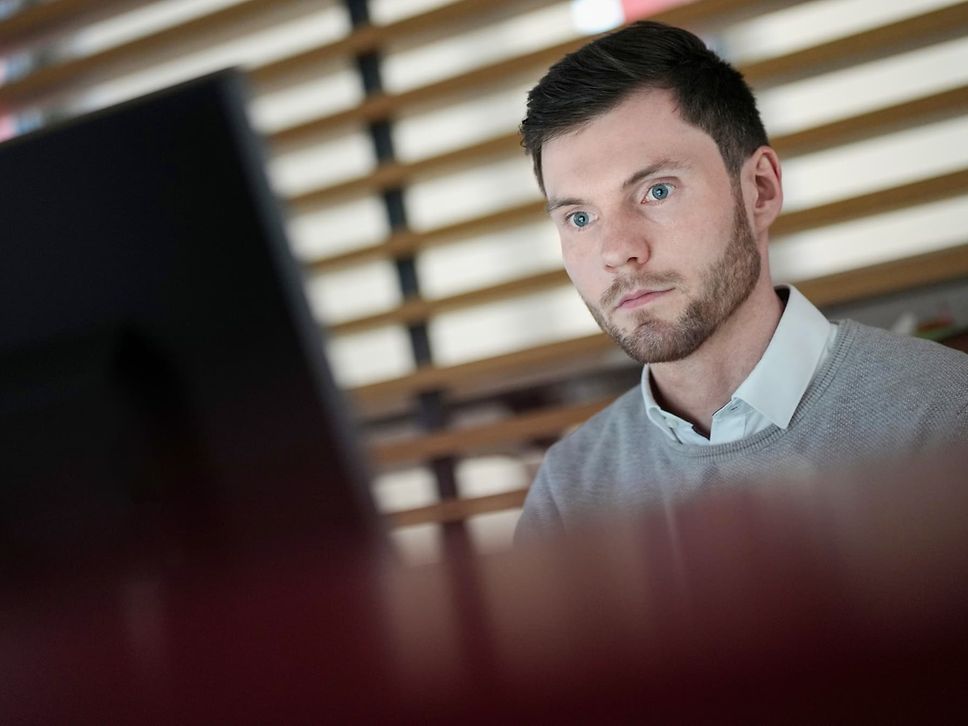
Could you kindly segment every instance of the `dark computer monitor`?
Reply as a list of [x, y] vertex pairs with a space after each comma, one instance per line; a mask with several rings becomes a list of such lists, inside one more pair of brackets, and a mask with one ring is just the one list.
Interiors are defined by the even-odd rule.
[[247, 123], [243, 77], [227, 70], [0, 144], [0, 504], [0, 565], [6, 570], [74, 564], [110, 557], [170, 559], [202, 550], [243, 551], [296, 540], [312, 548], [374, 535], [376, 518], [352, 428], [325, 360], [322, 333], [307, 306], [299, 267], [290, 253], [280, 211], [267, 183], [260, 144]]

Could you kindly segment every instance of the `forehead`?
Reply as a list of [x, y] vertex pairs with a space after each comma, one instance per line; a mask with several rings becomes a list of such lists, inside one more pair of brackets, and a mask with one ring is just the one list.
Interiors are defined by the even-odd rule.
[[665, 159], [674, 159], [691, 168], [706, 169], [717, 174], [719, 168], [725, 174], [725, 165], [715, 141], [705, 132], [683, 120], [679, 114], [672, 92], [664, 89], [649, 89], [634, 92], [616, 107], [568, 133], [551, 139], [542, 146], [542, 173], [548, 197], [570, 192], [572, 186], [598, 183], [605, 178], [624, 179], [637, 170]]

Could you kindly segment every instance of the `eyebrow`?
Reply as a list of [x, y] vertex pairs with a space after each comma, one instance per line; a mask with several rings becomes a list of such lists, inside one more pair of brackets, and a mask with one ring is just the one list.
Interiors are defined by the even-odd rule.
[[[631, 174], [622, 184], [622, 190], [627, 189], [645, 179], [655, 175], [661, 171], [667, 171], [685, 168], [686, 164], [679, 161], [667, 158], [658, 161]], [[561, 207], [574, 205], [579, 206], [586, 204], [585, 200], [574, 197], [549, 198], [546, 207], [546, 212], [550, 213]]]

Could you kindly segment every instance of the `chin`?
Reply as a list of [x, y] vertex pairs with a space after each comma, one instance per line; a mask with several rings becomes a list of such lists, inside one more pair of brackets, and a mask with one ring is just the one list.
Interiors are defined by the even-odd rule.
[[705, 328], [652, 319], [639, 323], [632, 331], [619, 331], [614, 328], [604, 330], [632, 359], [643, 364], [653, 364], [679, 361], [689, 357], [699, 349], [708, 338], [711, 331]]

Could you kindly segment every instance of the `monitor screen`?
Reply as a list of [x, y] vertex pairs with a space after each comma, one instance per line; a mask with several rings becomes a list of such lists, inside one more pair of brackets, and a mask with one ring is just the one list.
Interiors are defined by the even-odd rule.
[[300, 541], [313, 547], [375, 534], [376, 520], [365, 471], [350, 420], [326, 363], [322, 333], [307, 305], [299, 266], [290, 253], [279, 208], [268, 186], [260, 143], [246, 121], [244, 78], [227, 70], [0, 144], [0, 215], [3, 246], [0, 291], [0, 565], [6, 572], [100, 560], [105, 557], [171, 558], [201, 550], [244, 551], [283, 541]]

